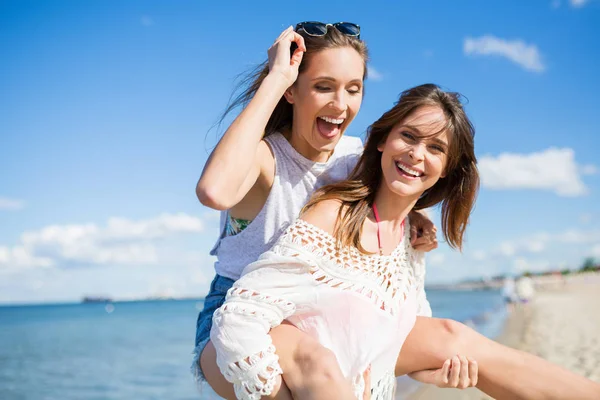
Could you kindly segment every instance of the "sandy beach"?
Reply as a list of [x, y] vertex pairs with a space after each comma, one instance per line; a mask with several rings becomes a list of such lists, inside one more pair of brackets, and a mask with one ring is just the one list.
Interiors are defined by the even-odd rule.
[[[570, 276], [563, 280], [558, 278], [550, 277], [535, 278], [536, 296], [532, 302], [524, 306], [519, 305], [508, 317], [502, 335], [496, 339], [506, 345], [534, 354], [583, 376], [600, 383], [600, 313], [598, 309], [600, 302], [600, 273], [590, 273]], [[427, 384], [408, 398], [412, 400], [425, 400], [438, 399], [459, 400], [492, 399], [475, 388], [465, 390], [449, 389], [440, 389]]]

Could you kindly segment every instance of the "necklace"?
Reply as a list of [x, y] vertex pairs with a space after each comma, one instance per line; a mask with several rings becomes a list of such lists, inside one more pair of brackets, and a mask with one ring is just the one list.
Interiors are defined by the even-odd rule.
[[377, 236], [379, 249], [379, 253], [382, 257], [383, 255], [383, 249], [381, 243], [380, 225], [380, 221], [376, 205], [373, 202], [373, 211], [375, 218], [377, 226]]
[[[383, 256], [383, 248], [381, 242], [380, 224], [380, 220], [376, 205], [373, 202], [373, 211], [377, 225], [377, 235], [379, 251], [380, 256]], [[404, 220], [403, 220], [401, 225], [402, 233], [401, 235], [403, 235], [404, 229]]]

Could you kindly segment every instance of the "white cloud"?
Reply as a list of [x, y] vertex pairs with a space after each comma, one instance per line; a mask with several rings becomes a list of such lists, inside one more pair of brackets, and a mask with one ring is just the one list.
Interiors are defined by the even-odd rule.
[[152, 219], [133, 221], [128, 219], [113, 217], [109, 219], [105, 228], [100, 228], [94, 224], [78, 225], [55, 225], [46, 227], [36, 231], [23, 233], [21, 238], [24, 243], [31, 245], [36, 245], [49, 242], [68, 243], [85, 240], [92, 237], [95, 241], [109, 242], [114, 241], [154, 239], [164, 237], [172, 233], [191, 232], [199, 232], [203, 230], [203, 223], [201, 219], [182, 213], [176, 214], [163, 214]]
[[579, 216], [579, 219], [582, 224], [588, 224], [592, 221], [593, 217], [593, 214], [589, 213], [584, 213]]
[[569, 0], [569, 2], [571, 6], [576, 8], [580, 8], [586, 5], [589, 1], [590, 0]]
[[368, 79], [375, 81], [382, 81], [383, 79], [383, 74], [381, 73], [373, 67], [372, 66], [368, 66]]
[[0, 197], [0, 210], [3, 210], [14, 211], [22, 209], [24, 205], [23, 201], [4, 197]]
[[519, 273], [528, 272], [540, 272], [550, 269], [551, 265], [548, 261], [544, 260], [528, 260], [519, 256], [518, 258], [514, 259], [513, 264], [513, 272]]
[[492, 189], [531, 189], [550, 190], [561, 196], [579, 196], [587, 193], [587, 188], [582, 181], [579, 175], [579, 169], [574, 160], [574, 150], [567, 148], [560, 149], [551, 148], [540, 152], [525, 154], [503, 153], [496, 157], [484, 156], [479, 160], [479, 168], [483, 186]]
[[580, 166], [580, 171], [582, 175], [594, 175], [598, 173], [598, 170], [596, 166], [592, 164], [590, 164], [586, 165]]
[[54, 262], [52, 259], [45, 257], [38, 257], [33, 254], [29, 248], [22, 246], [15, 246], [11, 248], [4, 246], [0, 247], [0, 267], [4, 266], [16, 269], [19, 268], [36, 268], [40, 267], [42, 268], [54, 266]]
[[149, 27], [154, 25], [154, 21], [153, 18], [147, 15], [143, 15], [140, 19], [140, 23], [144, 26]]
[[514, 273], [519, 274], [526, 271], [539, 272], [579, 267], [583, 258], [592, 256], [600, 260], [600, 228], [595, 227], [591, 229], [565, 229], [552, 232], [532, 232], [517, 236], [512, 236], [503, 241], [498, 241], [487, 248], [467, 248], [464, 254], [448, 253], [444, 264], [445, 268], [432, 268], [428, 276], [428, 283], [454, 282], [479, 276], [490, 277]]
[[156, 218], [148, 220], [134, 221], [122, 218], [110, 218], [106, 229], [103, 235], [108, 239], [115, 239], [119, 240], [128, 239], [149, 239], [163, 237], [172, 232], [200, 232], [203, 228], [203, 223], [199, 218], [180, 213], [175, 215], [163, 214]]
[[559, 233], [553, 234], [542, 232], [522, 237], [518, 239], [510, 241], [505, 241], [501, 243], [493, 250], [493, 254], [509, 257], [520, 256], [527, 254], [541, 253], [543, 251], [557, 245], [566, 244], [570, 246], [574, 246], [580, 244], [594, 244], [600, 242], [600, 230], [580, 230], [570, 229]]
[[203, 222], [199, 218], [181, 213], [177, 214], [164, 214], [151, 219], [134, 221], [122, 218], [110, 218], [104, 228], [94, 224], [72, 225], [54, 225], [45, 227], [35, 231], [24, 232], [18, 245], [12, 248], [0, 247], [0, 266], [25, 268], [80, 265], [142, 265], [155, 264], [158, 259], [155, 241], [180, 233], [195, 233], [203, 231]]
[[442, 253], [437, 253], [433, 252], [435, 253], [429, 254], [427, 256], [427, 262], [434, 266], [439, 266], [443, 265], [446, 259], [445, 255]]
[[463, 52], [467, 55], [474, 55], [497, 56], [506, 58], [529, 71], [536, 72], [542, 72], [546, 69], [542, 61], [541, 55], [536, 45], [529, 45], [521, 40], [508, 41], [491, 35], [486, 35], [478, 38], [467, 37], [464, 41], [463, 46]]
[[522, 258], [516, 258], [513, 262], [513, 269], [517, 272], [523, 272], [527, 270], [529, 265], [529, 264], [526, 259]]
[[533, 240], [531, 241], [526, 243], [527, 250], [532, 253], [538, 253], [542, 252], [545, 248], [547, 244], [543, 241], [539, 240]]
[[600, 241], [600, 230], [583, 231], [571, 229], [564, 232], [551, 237], [551, 239], [560, 243], [569, 243], [573, 244], [582, 243], [591, 243], [596, 241]]
[[515, 244], [508, 242], [505, 242], [501, 243], [498, 249], [499, 253], [507, 257], [513, 256], [516, 252], [516, 248]]
[[[576, 8], [582, 8], [591, 1], [589, 0], [568, 0], [568, 3], [571, 7]], [[559, 8], [561, 4], [561, 0], [553, 0], [551, 4], [552, 8]]]
[[487, 258], [487, 254], [485, 251], [481, 250], [474, 250], [471, 255], [474, 260], [478, 261], [482, 261], [486, 259]]

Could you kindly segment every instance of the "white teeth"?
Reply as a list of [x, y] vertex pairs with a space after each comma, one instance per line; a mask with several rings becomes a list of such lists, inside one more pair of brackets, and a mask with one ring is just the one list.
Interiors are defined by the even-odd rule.
[[336, 124], [342, 124], [344, 121], [344, 119], [336, 119], [324, 116], [322, 116], [318, 117], [325, 121], [329, 123]]
[[416, 177], [419, 177], [423, 174], [406, 166], [400, 163], [396, 163], [396, 166], [405, 172]]

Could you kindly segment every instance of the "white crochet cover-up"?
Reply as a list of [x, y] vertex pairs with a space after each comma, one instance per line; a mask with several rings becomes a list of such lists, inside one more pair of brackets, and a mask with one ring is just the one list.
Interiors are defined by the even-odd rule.
[[393, 399], [395, 385], [394, 368], [403, 343], [414, 325], [416, 316], [431, 316], [431, 309], [425, 295], [424, 286], [425, 269], [424, 254], [411, 248], [409, 237], [410, 227], [406, 225], [403, 239], [390, 255], [365, 255], [354, 247], [338, 248], [334, 239], [330, 234], [299, 218], [278, 240], [273, 248], [245, 269], [242, 276], [229, 291], [222, 307], [215, 312], [210, 336], [217, 352], [217, 363], [225, 378], [234, 385], [237, 399], [255, 400], [271, 393], [277, 377], [282, 372], [268, 331], [286, 320], [313, 337], [334, 353], [344, 375], [353, 386], [357, 398], [362, 399], [364, 388], [363, 372], [371, 365], [371, 399]]

